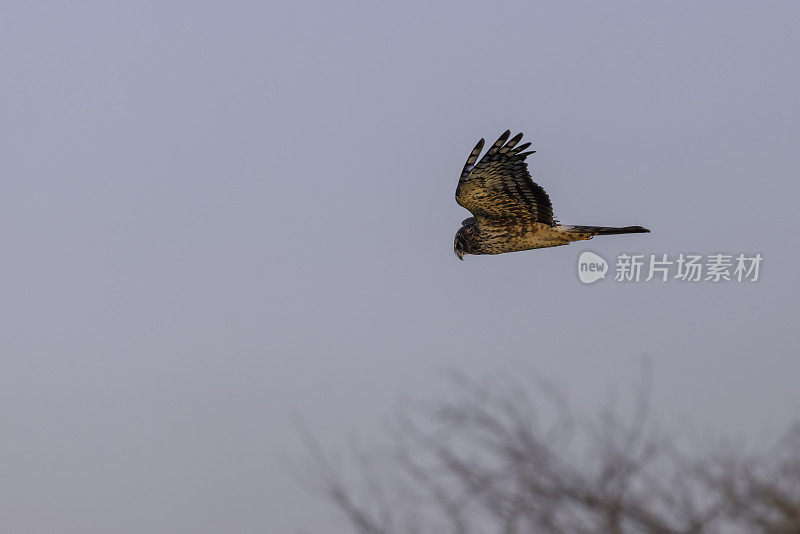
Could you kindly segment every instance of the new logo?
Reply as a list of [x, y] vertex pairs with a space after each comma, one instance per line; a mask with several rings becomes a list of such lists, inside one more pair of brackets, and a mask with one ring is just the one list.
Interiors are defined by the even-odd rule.
[[592, 252], [585, 251], [580, 254], [578, 261], [578, 274], [580, 281], [586, 284], [590, 284], [604, 278], [608, 270], [608, 263], [600, 256]]

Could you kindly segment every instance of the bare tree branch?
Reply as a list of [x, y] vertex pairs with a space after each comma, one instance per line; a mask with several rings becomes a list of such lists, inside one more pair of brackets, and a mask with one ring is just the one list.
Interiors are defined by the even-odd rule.
[[649, 411], [649, 373], [645, 376], [631, 416], [625, 419], [609, 408], [590, 418], [574, 417], [567, 401], [556, 388], [528, 373], [505, 374], [500, 380], [477, 381], [455, 371], [449, 378], [456, 391], [450, 399], [398, 412], [386, 452], [354, 455], [370, 502], [358, 502], [309, 431], [301, 431], [325, 497], [344, 513], [357, 533], [365, 534], [457, 533], [462, 534], [494, 532], [505, 534], [536, 532], [575, 534], [605, 532], [612, 534], [690, 534], [745, 533], [800, 534], [800, 425], [792, 429], [765, 454], [755, 455], [728, 449], [708, 457], [686, 455], [653, 428]]

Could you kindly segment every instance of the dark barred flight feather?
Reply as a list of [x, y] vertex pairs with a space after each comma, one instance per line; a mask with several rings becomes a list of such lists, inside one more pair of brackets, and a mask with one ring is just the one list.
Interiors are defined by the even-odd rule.
[[456, 192], [456, 201], [478, 217], [505, 217], [524, 218], [551, 226], [555, 226], [551, 202], [545, 190], [531, 179], [525, 158], [536, 151], [523, 151], [531, 145], [527, 143], [517, 146], [522, 137], [521, 133], [508, 140], [511, 132], [507, 129], [478, 162], [478, 157], [486, 140], [481, 139], [472, 151], [464, 167]]

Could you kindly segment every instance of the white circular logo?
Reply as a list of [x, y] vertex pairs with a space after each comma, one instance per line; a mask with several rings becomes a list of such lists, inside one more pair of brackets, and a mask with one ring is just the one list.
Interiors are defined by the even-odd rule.
[[578, 274], [580, 281], [586, 284], [590, 284], [604, 278], [608, 270], [608, 263], [601, 257], [593, 252], [585, 251], [580, 254], [578, 261]]

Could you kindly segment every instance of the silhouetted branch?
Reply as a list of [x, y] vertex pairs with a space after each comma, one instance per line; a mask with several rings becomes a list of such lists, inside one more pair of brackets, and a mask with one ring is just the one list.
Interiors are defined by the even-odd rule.
[[459, 534], [494, 532], [508, 534], [535, 532], [581, 534], [603, 532], [618, 534], [800, 533], [800, 427], [792, 430], [765, 455], [748, 456], [731, 451], [708, 458], [690, 459], [651, 427], [649, 413], [647, 383], [639, 391], [632, 416], [626, 419], [608, 408], [588, 420], [574, 417], [565, 398], [551, 385], [526, 374], [507, 375], [500, 381], [476, 381], [454, 372], [455, 397], [416, 409], [403, 409], [397, 415], [389, 448], [382, 456], [355, 454], [369, 499], [358, 503], [309, 432], [303, 435], [326, 497], [345, 513], [356, 532], [366, 534], [448, 533]]

